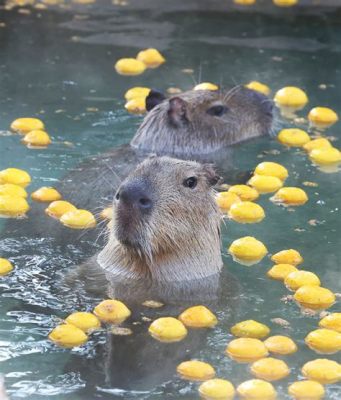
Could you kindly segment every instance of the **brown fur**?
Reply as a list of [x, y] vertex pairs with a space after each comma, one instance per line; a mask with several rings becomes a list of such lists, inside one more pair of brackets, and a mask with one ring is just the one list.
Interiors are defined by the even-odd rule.
[[[182, 156], [194, 156], [208, 154], [246, 140], [270, 133], [273, 121], [272, 108], [272, 102], [266, 97], [259, 93], [241, 86], [237, 86], [228, 91], [190, 91], [163, 101], [155, 107], [148, 113], [131, 142], [131, 146], [137, 149], [155, 153], [159, 155], [164, 154]], [[220, 115], [211, 114], [215, 106], [224, 106], [224, 112]]]
[[[144, 161], [127, 178], [122, 185], [132, 180], [142, 178], [150, 182], [155, 205], [150, 215], [145, 218], [138, 215], [129, 215], [127, 220], [122, 219], [119, 207], [114, 207], [114, 220], [107, 244], [97, 257], [97, 262], [110, 276], [125, 279], [151, 278], [152, 281], [166, 282], [185, 281], [204, 278], [218, 273], [223, 265], [220, 250], [220, 214], [214, 198], [214, 192], [211, 186], [218, 181], [212, 167], [194, 162], [176, 160], [168, 157], [154, 157]], [[197, 186], [192, 189], [184, 186], [182, 181], [193, 176], [198, 179]], [[118, 239], [123, 228], [128, 237], [130, 243], [123, 242]]]

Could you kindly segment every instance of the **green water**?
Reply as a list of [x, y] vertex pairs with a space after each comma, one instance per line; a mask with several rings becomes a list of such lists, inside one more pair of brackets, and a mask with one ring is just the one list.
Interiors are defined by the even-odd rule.
[[[20, 116], [37, 116], [44, 121], [54, 143], [46, 150], [30, 150], [20, 144], [18, 136], [0, 136], [0, 169], [14, 166], [29, 171], [33, 179], [30, 191], [41, 186], [55, 184], [68, 168], [77, 164], [86, 157], [125, 143], [132, 137], [141, 118], [127, 114], [123, 107], [123, 94], [130, 86], [145, 85], [164, 90], [169, 87], [190, 88], [198, 81], [210, 81], [230, 85], [256, 79], [268, 84], [275, 91], [283, 86], [296, 85], [308, 91], [310, 102], [302, 115], [312, 106], [326, 105], [340, 112], [341, 96], [341, 7], [332, 7], [333, 1], [326, 2], [326, 7], [309, 7], [305, 0], [301, 8], [284, 10], [273, 7], [265, 0], [256, 7], [246, 9], [231, 6], [230, 2], [174, 1], [169, 4], [154, 1], [132, 2], [125, 7], [113, 6], [108, 2], [62, 9], [56, 6], [43, 11], [28, 8], [30, 15], [0, 9], [0, 22], [6, 23], [0, 30], [0, 131], [7, 131], [11, 121]], [[107, 336], [100, 332], [81, 350], [60, 350], [47, 341], [47, 334], [60, 318], [77, 309], [91, 309], [98, 299], [68, 292], [60, 286], [60, 278], [74, 265], [97, 251], [97, 246], [71, 245], [62, 249], [49, 240], [22, 238], [18, 236], [0, 241], [0, 255], [11, 259], [16, 266], [14, 273], [0, 281], [0, 371], [4, 374], [11, 399], [156, 399], [195, 399], [198, 385], [179, 380], [170, 370], [170, 378], [147, 390], [132, 389], [127, 392], [91, 379], [93, 371], [106, 368], [91, 361], [99, 359], [98, 349], [106, 344]], [[313, 166], [301, 150], [285, 149], [273, 140], [261, 139], [246, 144], [237, 150], [235, 161], [241, 169], [250, 169], [263, 160], [272, 160], [286, 165], [290, 174], [287, 184], [301, 186], [304, 181], [315, 181], [319, 187], [305, 187], [310, 199], [306, 206], [291, 211], [274, 205], [264, 195], [259, 202], [266, 210], [266, 219], [259, 224], [245, 225], [229, 222], [223, 227], [223, 252], [234, 239], [250, 234], [263, 241], [271, 253], [286, 248], [298, 248], [305, 260], [303, 267], [318, 274], [324, 286], [336, 292], [341, 292], [339, 261], [341, 257], [340, 222], [341, 174], [324, 174]], [[298, 379], [303, 362], [319, 357], [304, 345], [305, 334], [317, 327], [319, 316], [303, 316], [295, 303], [285, 303], [279, 299], [288, 294], [282, 284], [267, 279], [265, 274], [272, 264], [269, 258], [250, 268], [234, 263], [229, 255], [224, 255], [223, 282], [227, 271], [237, 279], [240, 287], [231, 312], [227, 304], [217, 311], [220, 323], [201, 343], [194, 356], [213, 364], [219, 376], [229, 379], [236, 385], [251, 377], [248, 366], [236, 364], [223, 354], [230, 337], [228, 333], [232, 323], [251, 318], [268, 324], [274, 334], [290, 335], [300, 347], [296, 354], [284, 358], [292, 369], [290, 377], [275, 384], [281, 399], [286, 399], [287, 383]], [[118, 58], [135, 55], [139, 49], [153, 45], [164, 53], [168, 63], [137, 77], [121, 77], [114, 72], [113, 65]], [[328, 385], [327, 399], [340, 399], [341, 391], [339, 385]], [[335, 146], [341, 147], [339, 123], [326, 132], [336, 138]], [[272, 322], [272, 318], [283, 318], [291, 324], [287, 330]], [[193, 68], [193, 75], [182, 72], [183, 68]], [[153, 365], [153, 359], [145, 359], [146, 365]], [[338, 354], [327, 357], [340, 361]], [[340, 311], [337, 302], [331, 310]], [[319, 88], [320, 83], [328, 86], [325, 90]], [[290, 124], [278, 121], [277, 126]], [[132, 357], [127, 346], [127, 358]], [[0, 224], [6, 234], [3, 220]], [[164, 352], [171, 357], [171, 351]]]

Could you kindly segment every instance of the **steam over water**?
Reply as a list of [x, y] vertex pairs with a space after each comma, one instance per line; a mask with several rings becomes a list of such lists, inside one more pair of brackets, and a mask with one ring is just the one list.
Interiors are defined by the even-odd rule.
[[[129, 141], [142, 119], [124, 111], [124, 92], [132, 86], [147, 86], [166, 91], [167, 87], [191, 88], [200, 81], [208, 81], [227, 86], [258, 80], [267, 84], [275, 91], [284, 86], [299, 86], [307, 92], [310, 102], [300, 115], [304, 115], [313, 106], [329, 106], [340, 114], [341, 10], [336, 1], [326, 1], [323, 6], [307, 6], [311, 2], [302, 0], [302, 6], [292, 9], [276, 9], [265, 0], [259, 1], [257, 7], [241, 8], [222, 1], [180, 1], [164, 2], [133, 0], [124, 6], [98, 1], [91, 5], [71, 4], [69, 8], [48, 5], [46, 10], [26, 8], [30, 13], [20, 13], [17, 8], [0, 11], [0, 52], [0, 169], [15, 167], [27, 170], [32, 176], [30, 192], [43, 185], [52, 186], [71, 168], [86, 158]], [[289, 177], [285, 185], [303, 187], [311, 199], [306, 205], [292, 210], [276, 206], [264, 195], [259, 202], [265, 210], [266, 218], [260, 224], [246, 225], [228, 222], [222, 227], [225, 268], [222, 275], [223, 289], [218, 304], [213, 307], [221, 323], [207, 334], [191, 330], [188, 341], [173, 345], [160, 344], [146, 335], [149, 323], [141, 317], [155, 318], [185, 309], [187, 305], [152, 310], [137, 306], [131, 322], [125, 325], [133, 330], [133, 336], [114, 338], [104, 330], [94, 334], [86, 345], [72, 350], [59, 349], [46, 339], [49, 331], [71, 312], [91, 310], [103, 297], [87, 295], [80, 290], [70, 290], [63, 284], [63, 277], [78, 264], [98, 251], [98, 245], [85, 239], [80, 233], [79, 241], [71, 244], [56, 242], [51, 239], [23, 237], [19, 227], [11, 237], [6, 236], [7, 219], [0, 221], [0, 257], [10, 258], [16, 268], [12, 274], [0, 279], [0, 372], [4, 374], [8, 392], [12, 400], [149, 399], [196, 399], [198, 384], [180, 380], [170, 360], [182, 361], [190, 356], [209, 362], [216, 368], [218, 377], [229, 379], [236, 385], [252, 377], [246, 365], [235, 363], [223, 354], [230, 337], [229, 330], [234, 323], [247, 319], [255, 319], [268, 325], [274, 334], [289, 335], [299, 344], [299, 352], [284, 359], [292, 369], [289, 378], [275, 384], [281, 399], [287, 399], [287, 384], [301, 377], [300, 368], [307, 361], [320, 357], [304, 345], [304, 337], [318, 326], [318, 316], [302, 315], [296, 304], [280, 300], [289, 293], [282, 284], [268, 279], [265, 272], [273, 265], [268, 257], [254, 267], [245, 267], [234, 262], [225, 250], [232, 241], [242, 236], [251, 235], [264, 242], [271, 253], [288, 248], [298, 249], [305, 260], [302, 268], [317, 273], [325, 287], [341, 292], [340, 275], [341, 244], [340, 220], [341, 173], [326, 174], [312, 166], [304, 151], [285, 148], [272, 139], [262, 138], [237, 147], [233, 155], [235, 166], [248, 171], [264, 160], [279, 162], [289, 169]], [[44, 121], [54, 143], [47, 150], [30, 150], [21, 144], [19, 136], [6, 134], [11, 122], [20, 116], [36, 116]], [[115, 73], [113, 66], [117, 58], [134, 56], [145, 47], [157, 47], [168, 59], [165, 65], [136, 77], [122, 77]], [[335, 138], [334, 147], [341, 147], [339, 123], [327, 131], [327, 135]], [[341, 398], [339, 385], [329, 385], [327, 398], [333, 400]], [[273, 318], [283, 318], [291, 324], [287, 329], [273, 322]], [[232, 293], [229, 273], [238, 281], [237, 290]], [[305, 181], [316, 182], [318, 187], [304, 187]], [[339, 301], [331, 310], [340, 312]], [[194, 69], [194, 74], [183, 73], [187, 68]], [[291, 125], [277, 121], [276, 127]], [[340, 361], [337, 355], [326, 357]]]

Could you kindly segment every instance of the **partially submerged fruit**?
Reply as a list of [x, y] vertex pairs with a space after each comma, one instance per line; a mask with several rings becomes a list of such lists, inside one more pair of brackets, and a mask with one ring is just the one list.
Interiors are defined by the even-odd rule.
[[304, 380], [302, 381], [297, 381], [293, 383], [288, 387], [288, 391], [289, 395], [293, 397], [296, 400], [320, 400], [325, 396], [325, 392], [324, 388], [321, 383], [315, 381], [309, 380]]
[[268, 356], [268, 351], [265, 346], [263, 342], [258, 339], [252, 338], [239, 338], [231, 341], [228, 345], [226, 349], [226, 353], [229, 357], [238, 362], [243, 363], [249, 363]]
[[72, 211], [76, 211], [77, 209], [75, 206], [70, 203], [66, 201], [60, 200], [56, 201], [54, 201], [45, 209], [45, 213], [50, 216], [58, 219], [68, 212]]
[[14, 168], [7, 168], [7, 169], [0, 171], [0, 184], [4, 184], [9, 183], [14, 184], [20, 186], [24, 188], [31, 182], [31, 178], [29, 174], [25, 171], [20, 169]]
[[216, 198], [216, 202], [220, 208], [224, 211], [228, 211], [233, 204], [236, 203], [241, 202], [241, 200], [238, 196], [238, 195], [232, 192], [226, 191], [228, 192], [221, 192], [217, 193]]
[[326, 309], [332, 306], [335, 302], [335, 294], [328, 289], [318, 286], [313, 286], [305, 285], [307, 286], [302, 286], [294, 293], [294, 298], [302, 307], [314, 310], [321, 310]]
[[285, 249], [287, 250], [282, 250], [274, 254], [271, 258], [271, 260], [277, 264], [290, 264], [294, 266], [296, 266], [300, 264], [304, 261], [303, 258], [297, 250], [291, 249]]
[[32, 193], [31, 196], [32, 199], [38, 202], [51, 202], [59, 200], [62, 197], [60, 193], [55, 189], [51, 187], [41, 187], [41, 188]]
[[0, 258], [0, 276], [3, 276], [9, 274], [13, 269], [14, 268], [12, 264], [9, 260], [2, 258]]
[[307, 152], [311, 152], [312, 150], [319, 149], [324, 149], [331, 148], [332, 146], [331, 142], [326, 138], [321, 137], [312, 140], [306, 143], [303, 147]]
[[61, 216], [60, 221], [64, 226], [74, 229], [88, 229], [93, 228], [96, 226], [96, 222], [95, 218], [92, 213], [86, 210], [82, 210], [76, 209], [77, 210], [67, 212]]
[[122, 75], [137, 75], [141, 74], [145, 71], [146, 67], [146, 65], [141, 61], [137, 60], [133, 58], [123, 58], [119, 60], [115, 63], [115, 68], [118, 73]]
[[326, 359], [315, 359], [303, 365], [302, 370], [303, 375], [307, 378], [311, 380], [316, 381], [322, 384], [330, 384], [339, 382], [341, 379], [341, 365], [335, 361], [330, 360]]
[[40, 120], [36, 118], [18, 118], [12, 122], [10, 128], [14, 131], [23, 134], [25, 134], [33, 130], [42, 130], [45, 128], [44, 123]]
[[88, 312], [77, 312], [70, 314], [65, 320], [66, 323], [71, 324], [75, 326], [85, 332], [88, 332], [98, 328], [101, 326], [99, 319], [93, 314]]
[[341, 333], [341, 313], [331, 313], [320, 320], [319, 325], [319, 326], [323, 328], [330, 329], [334, 330], [340, 333]]
[[278, 190], [283, 186], [283, 181], [278, 178], [274, 176], [256, 175], [254, 175], [248, 182], [248, 184], [254, 188], [260, 193], [262, 194], [274, 192]]
[[276, 264], [267, 272], [267, 276], [275, 280], [284, 281], [288, 275], [292, 273], [298, 271], [296, 267], [290, 264]]
[[252, 90], [254, 90], [263, 94], [268, 97], [271, 91], [270, 88], [266, 85], [260, 82], [256, 81], [252, 81], [247, 84], [244, 86]]
[[312, 109], [311, 109], [308, 115], [308, 119], [311, 123], [314, 126], [318, 128], [326, 128], [331, 126], [337, 122], [339, 118], [338, 117], [337, 113], [333, 110], [329, 108], [325, 107], [316, 107]]
[[337, 165], [341, 163], [341, 152], [337, 149], [333, 147], [329, 147], [331, 148], [327, 148], [313, 149], [309, 154], [310, 159], [316, 164], [324, 166], [335, 165]]
[[148, 68], [155, 68], [159, 66], [164, 63], [165, 63], [166, 60], [158, 50], [153, 48], [150, 48], [143, 50], [138, 53], [136, 59], [141, 62], [145, 64]]
[[209, 364], [201, 361], [195, 360], [185, 361], [178, 365], [177, 371], [181, 378], [189, 380], [200, 381], [205, 381], [214, 377], [215, 375], [215, 371], [213, 367]]
[[279, 189], [271, 199], [274, 203], [277, 203], [285, 205], [296, 206], [304, 205], [308, 200], [308, 197], [306, 193], [303, 189], [295, 187], [284, 187], [280, 189]]
[[187, 309], [180, 314], [179, 320], [188, 327], [195, 328], [210, 328], [215, 326], [218, 322], [216, 317], [207, 307], [200, 305], [194, 306]]
[[143, 98], [145, 99], [149, 94], [151, 90], [150, 88], [146, 87], [133, 87], [126, 92], [124, 96], [127, 101], [137, 98]]
[[245, 400], [272, 400], [276, 399], [277, 395], [276, 391], [271, 383], [258, 379], [254, 379], [243, 382], [237, 388], [237, 392], [240, 397]]
[[73, 325], [69, 324], [63, 324], [58, 326], [52, 330], [48, 337], [52, 341], [56, 344], [63, 347], [70, 348], [84, 344], [88, 339], [87, 335], [80, 329]]
[[302, 147], [311, 140], [307, 132], [303, 131], [302, 129], [294, 128], [290, 128], [288, 129], [284, 129], [280, 131], [277, 137], [278, 141], [283, 144], [292, 147]]
[[259, 196], [259, 193], [253, 188], [249, 186], [245, 185], [234, 185], [229, 188], [228, 192], [236, 194], [242, 201], [252, 201], [256, 200]]
[[276, 354], [283, 355], [287, 355], [295, 353], [297, 350], [297, 346], [294, 341], [290, 338], [285, 336], [277, 335], [276, 336], [272, 336], [268, 338], [264, 341], [264, 345], [265, 345], [269, 352]]
[[308, 102], [308, 98], [306, 94], [302, 89], [295, 87], [284, 87], [276, 92], [274, 99], [275, 103], [280, 107], [287, 107], [294, 110], [299, 110], [303, 108]]
[[252, 265], [260, 261], [267, 253], [267, 249], [263, 243], [259, 241], [253, 237], [248, 236], [235, 240], [230, 246], [228, 250], [235, 260], [242, 263], [246, 265]]
[[341, 334], [333, 330], [327, 329], [319, 329], [312, 331], [306, 336], [305, 341], [309, 348], [319, 353], [324, 354], [333, 354], [341, 350]]
[[28, 147], [35, 148], [33, 147], [40, 148], [44, 148], [51, 144], [51, 139], [47, 132], [46, 132], [42, 130], [34, 130], [27, 133], [22, 140], [23, 144], [24, 142]]
[[10, 218], [17, 218], [25, 216], [26, 212], [30, 209], [29, 205], [25, 199], [25, 198], [19, 196], [1, 195], [0, 196], [0, 215], [1, 217]]
[[276, 381], [282, 379], [286, 377], [290, 374], [290, 369], [284, 361], [270, 357], [266, 358], [263, 358], [254, 362], [250, 367], [251, 372], [256, 378], [263, 379], [267, 381]]
[[145, 98], [141, 97], [137, 97], [139, 98], [134, 98], [128, 101], [127, 102], [124, 107], [125, 107], [128, 112], [136, 114], [141, 114], [146, 112], [146, 103]]
[[293, 291], [295, 291], [302, 286], [306, 285], [315, 286], [320, 286], [321, 282], [317, 275], [309, 271], [302, 270], [298, 270], [291, 273], [285, 278], [284, 283], [287, 288]]
[[172, 317], [163, 317], [157, 319], [153, 321], [148, 330], [152, 337], [160, 341], [169, 343], [174, 342], [180, 341], [187, 336], [187, 330], [183, 323], [177, 319]]
[[6, 183], [4, 184], [0, 184], [0, 196], [4, 195], [15, 196], [26, 198], [27, 198], [27, 194], [26, 190], [22, 187], [21, 186], [10, 183]]
[[255, 203], [247, 201], [242, 202], [233, 203], [229, 210], [229, 217], [237, 222], [242, 223], [257, 223], [261, 221], [265, 218], [265, 213], [263, 208], [259, 205]]
[[265, 161], [257, 165], [254, 171], [255, 175], [260, 175], [271, 176], [276, 177], [283, 181], [288, 177], [288, 171], [285, 167], [280, 164], [273, 162], [269, 162]]
[[209, 90], [214, 91], [219, 89], [219, 86], [216, 85], [212, 83], [206, 82], [202, 82], [204, 83], [197, 84], [194, 88], [193, 90]]
[[94, 309], [94, 314], [102, 321], [107, 323], [118, 324], [122, 323], [124, 321], [131, 315], [131, 311], [127, 307], [125, 304], [117, 300], [109, 299], [103, 301], [97, 305]]
[[201, 384], [198, 390], [201, 398], [205, 400], [231, 400], [234, 398], [235, 392], [234, 386], [228, 380], [220, 379], [210, 379]]
[[235, 336], [240, 337], [251, 338], [255, 338], [260, 339], [265, 337], [269, 335], [270, 331], [270, 329], [265, 325], [256, 321], [252, 320], [248, 320], [237, 323], [231, 329], [231, 333]]

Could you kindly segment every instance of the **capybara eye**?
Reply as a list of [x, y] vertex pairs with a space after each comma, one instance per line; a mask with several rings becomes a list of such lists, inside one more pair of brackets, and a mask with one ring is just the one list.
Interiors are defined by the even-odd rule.
[[210, 115], [219, 117], [226, 113], [228, 110], [228, 108], [226, 106], [222, 105], [217, 105], [210, 107], [207, 111], [207, 113]]
[[196, 187], [197, 183], [197, 178], [195, 177], [190, 177], [186, 179], [185, 179], [183, 183], [184, 186], [192, 189]]

